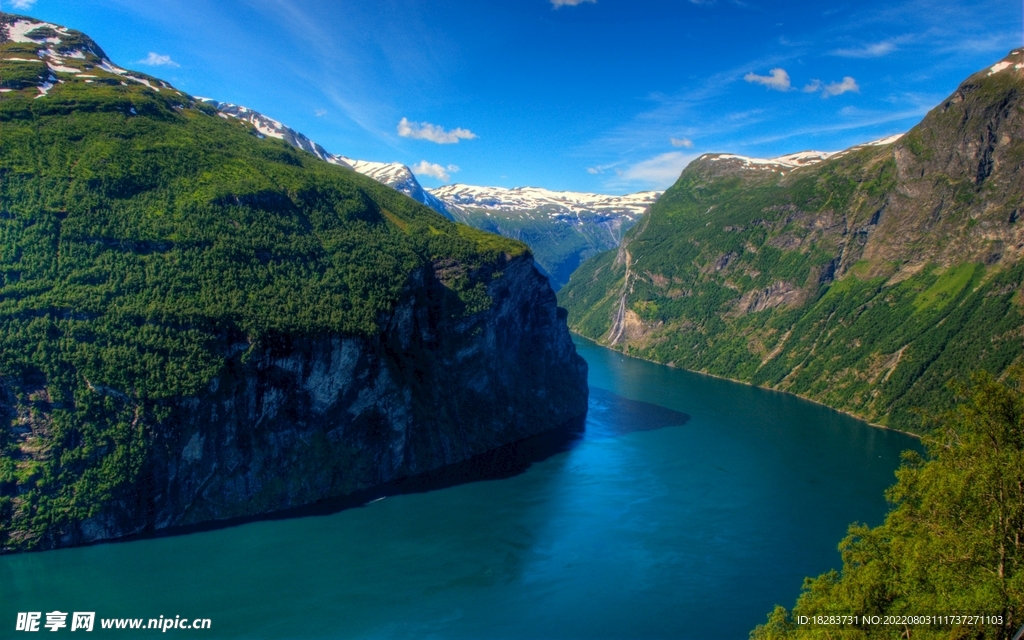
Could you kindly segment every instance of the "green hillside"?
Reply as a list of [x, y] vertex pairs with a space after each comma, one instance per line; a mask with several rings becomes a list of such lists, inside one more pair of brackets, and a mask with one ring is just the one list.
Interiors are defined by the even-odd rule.
[[980, 368], [999, 375], [1022, 356], [1021, 252], [1024, 238], [1019, 220], [1024, 191], [1024, 85], [1018, 49], [1003, 64], [977, 73], [898, 141], [856, 147], [816, 164], [795, 168], [749, 163], [734, 156], [706, 155], [691, 164], [619, 246], [584, 263], [558, 297], [569, 310], [569, 325], [578, 333], [640, 357], [796, 393], [879, 423], [910, 431], [922, 430], [917, 408], [945, 409], [947, 380]]
[[[40, 534], [95, 515], [112, 500], [134, 494], [138, 474], [153, 452], [154, 432], [174, 399], [198, 393], [221, 370], [229, 344], [248, 343], [251, 351], [287, 335], [374, 335], [380, 314], [390, 309], [416, 270], [442, 263], [449, 266], [439, 273], [457, 301], [447, 307], [452, 314], [471, 314], [492, 304], [476, 269], [500, 276], [500, 264], [527, 250], [522, 244], [457, 225], [386, 186], [262, 136], [247, 124], [228, 120], [157, 79], [111, 67], [96, 44], [80, 33], [44, 27], [26, 35], [33, 42], [0, 41], [0, 214], [0, 412], [12, 429], [0, 429], [0, 546], [16, 547]], [[58, 71], [39, 54], [50, 46], [65, 56]], [[0, 13], [0, 21], [9, 25], [15, 18]], [[13, 530], [25, 539], [6, 539]]]

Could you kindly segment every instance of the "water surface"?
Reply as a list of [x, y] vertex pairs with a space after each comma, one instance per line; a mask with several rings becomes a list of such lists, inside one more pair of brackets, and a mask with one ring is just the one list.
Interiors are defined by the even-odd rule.
[[[583, 434], [563, 440], [508, 449], [485, 463], [502, 467], [489, 479], [402, 494], [336, 513], [248, 523], [199, 533], [0, 558], [0, 636], [13, 633], [17, 611], [96, 611], [98, 617], [211, 617], [210, 631], [168, 631], [207, 638], [743, 638], [777, 603], [792, 606], [804, 575], [816, 575], [840, 564], [836, 545], [852, 521], [880, 524], [885, 512], [884, 489], [892, 483], [901, 450], [917, 446], [908, 436], [879, 429], [798, 398], [647, 363], [578, 340], [577, 347], [590, 364], [591, 408]], [[144, 637], [157, 632], [97, 632], [99, 636]]]

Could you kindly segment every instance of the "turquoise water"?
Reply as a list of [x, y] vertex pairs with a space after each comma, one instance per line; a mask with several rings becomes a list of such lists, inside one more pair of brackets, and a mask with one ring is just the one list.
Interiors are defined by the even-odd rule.
[[[407, 484], [404, 493], [334, 513], [246, 523], [212, 531], [41, 553], [0, 557], [0, 636], [14, 635], [17, 611], [97, 611], [97, 617], [210, 617], [211, 630], [166, 632], [206, 638], [743, 638], [777, 604], [792, 605], [804, 575], [816, 575], [840, 564], [836, 546], [851, 521], [879, 524], [886, 508], [882, 493], [892, 482], [900, 451], [917, 445], [912, 438], [876, 428], [797, 398], [646, 363], [579, 341], [577, 346], [590, 365], [591, 409], [583, 434], [554, 442], [544, 439], [502, 452], [473, 467], [480, 477], [495, 477], [432, 490]], [[148, 637], [157, 631], [97, 631], [96, 636]]]

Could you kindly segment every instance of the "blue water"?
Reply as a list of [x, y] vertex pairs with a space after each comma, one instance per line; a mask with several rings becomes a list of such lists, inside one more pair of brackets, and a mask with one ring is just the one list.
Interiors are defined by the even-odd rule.
[[[641, 362], [579, 340], [577, 347], [590, 364], [591, 408], [583, 434], [555, 443], [534, 443], [504, 451], [484, 464], [503, 467], [492, 478], [430, 490], [426, 487], [334, 513], [247, 523], [206, 532], [0, 558], [0, 635], [12, 634], [17, 611], [97, 611], [97, 617], [201, 617], [213, 620], [209, 631], [168, 631], [205, 638], [745, 638], [776, 604], [793, 605], [803, 578], [840, 566], [836, 546], [851, 521], [879, 524], [885, 514], [884, 489], [892, 483], [901, 450], [917, 446], [915, 439], [882, 430], [798, 398]], [[158, 632], [97, 631], [95, 636], [146, 637]]]

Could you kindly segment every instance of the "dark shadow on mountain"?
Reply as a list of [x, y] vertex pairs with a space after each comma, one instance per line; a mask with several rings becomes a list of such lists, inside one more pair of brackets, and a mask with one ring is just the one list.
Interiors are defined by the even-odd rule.
[[533, 465], [570, 450], [584, 440], [612, 438], [630, 433], [683, 425], [689, 420], [689, 415], [649, 403], [627, 399], [606, 390], [591, 388], [588, 415], [571, 421], [553, 430], [503, 446], [461, 462], [341, 497], [329, 499], [313, 504], [259, 515], [215, 521], [145, 533], [114, 541], [100, 541], [94, 544], [145, 539], [217, 530], [254, 522], [333, 514], [391, 496], [428, 492], [474, 482], [505, 479], [524, 473]]

